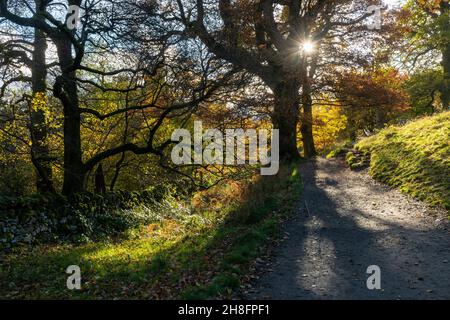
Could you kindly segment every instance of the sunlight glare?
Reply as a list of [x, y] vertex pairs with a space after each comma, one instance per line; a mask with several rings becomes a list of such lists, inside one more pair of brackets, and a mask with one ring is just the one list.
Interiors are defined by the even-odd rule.
[[306, 54], [308, 54], [312, 53], [315, 49], [315, 45], [312, 41], [308, 40], [306, 41], [304, 41], [301, 46], [303, 50]]

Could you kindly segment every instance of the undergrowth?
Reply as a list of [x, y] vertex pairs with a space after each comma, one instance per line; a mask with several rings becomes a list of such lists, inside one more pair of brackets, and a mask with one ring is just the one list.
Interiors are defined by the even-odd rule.
[[[0, 257], [0, 298], [13, 299], [21, 298], [32, 299], [170, 299], [175, 298], [204, 299], [222, 295], [230, 295], [233, 289], [237, 288], [251, 261], [259, 255], [269, 239], [277, 235], [281, 219], [292, 211], [300, 194], [301, 184], [296, 166], [280, 168], [280, 174], [275, 177], [256, 177], [250, 181], [227, 181], [209, 190], [197, 194], [190, 203], [184, 203], [179, 200], [164, 204], [162, 215], [155, 215], [152, 223], [130, 230], [119, 239], [78, 245], [40, 245], [29, 248], [17, 248], [11, 253]], [[68, 290], [66, 284], [67, 276], [65, 269], [71, 265], [77, 265], [81, 268], [82, 290]], [[148, 216], [145, 205], [132, 210], [142, 210], [141, 214]]]

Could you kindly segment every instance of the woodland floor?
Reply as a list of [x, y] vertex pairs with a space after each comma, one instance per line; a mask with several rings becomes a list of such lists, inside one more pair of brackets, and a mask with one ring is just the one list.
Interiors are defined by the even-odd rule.
[[[301, 174], [304, 181], [304, 194], [298, 212], [285, 226], [285, 239], [272, 251], [276, 253], [267, 261], [261, 262], [257, 270], [258, 278], [252, 285], [252, 289], [241, 293], [239, 297], [249, 299], [450, 299], [450, 227], [445, 210], [434, 209], [395, 190], [375, 182], [365, 171], [356, 172], [348, 170], [340, 160], [329, 160], [319, 159], [302, 165]], [[367, 290], [366, 282], [369, 275], [365, 271], [369, 265], [378, 265], [381, 270], [381, 290]]]

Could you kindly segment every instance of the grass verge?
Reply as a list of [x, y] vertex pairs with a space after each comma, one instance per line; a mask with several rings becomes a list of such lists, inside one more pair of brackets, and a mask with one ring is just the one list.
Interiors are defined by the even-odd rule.
[[[450, 111], [436, 115], [419, 119], [400, 127], [390, 127], [383, 130], [371, 137], [362, 140], [356, 146], [357, 151], [370, 156], [370, 173], [375, 179], [400, 189], [401, 191], [433, 205], [450, 209]], [[351, 160], [355, 157], [348, 157], [348, 161], [351, 166]]]
[[[174, 203], [165, 210], [173, 210], [175, 214], [164, 214], [168, 217], [134, 230], [130, 230], [127, 235], [115, 241], [92, 243], [81, 245], [42, 245], [31, 248], [18, 248], [12, 253], [0, 257], [0, 298], [5, 299], [169, 299], [177, 298], [204, 299], [222, 295], [231, 295], [232, 290], [237, 288], [251, 261], [260, 254], [268, 240], [276, 235], [283, 216], [289, 214], [295, 206], [301, 191], [301, 183], [296, 166], [280, 168], [280, 174], [276, 177], [258, 177], [250, 181], [235, 182], [231, 181], [196, 195], [190, 204]], [[81, 268], [82, 290], [68, 290], [66, 284], [67, 279], [66, 268], [71, 265], [77, 265]]]

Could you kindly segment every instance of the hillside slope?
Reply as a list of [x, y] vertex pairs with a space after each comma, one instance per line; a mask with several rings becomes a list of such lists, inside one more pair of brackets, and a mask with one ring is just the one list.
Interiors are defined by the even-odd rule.
[[[400, 127], [390, 127], [383, 130], [371, 137], [362, 140], [355, 146], [360, 153], [370, 156], [370, 174], [377, 180], [398, 188], [403, 192], [436, 206], [440, 206], [450, 210], [450, 111], [436, 115], [419, 119]], [[347, 159], [352, 160], [353, 156]]]

